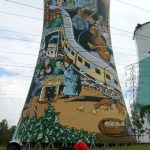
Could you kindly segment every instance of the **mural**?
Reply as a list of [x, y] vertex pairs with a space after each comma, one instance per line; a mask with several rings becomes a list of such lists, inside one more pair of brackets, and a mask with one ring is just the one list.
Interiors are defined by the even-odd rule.
[[23, 142], [32, 142], [55, 143], [76, 143], [79, 139], [87, 143], [95, 143], [127, 141], [130, 142], [134, 141], [134, 137], [128, 135], [133, 134], [128, 117], [127, 112], [119, 83], [114, 61], [113, 52], [112, 53], [109, 25], [109, 0], [45, 0], [44, 5], [45, 9], [44, 14], [44, 21], [43, 32], [40, 50], [33, 78], [22, 114], [16, 131], [13, 138], [18, 139]]

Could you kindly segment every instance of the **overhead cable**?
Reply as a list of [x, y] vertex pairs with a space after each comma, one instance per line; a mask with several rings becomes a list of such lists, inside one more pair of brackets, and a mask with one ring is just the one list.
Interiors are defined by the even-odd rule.
[[0, 32], [9, 32], [13, 33], [22, 34], [33, 36], [36, 36], [41, 37], [43, 35], [30, 33], [21, 32], [10, 30], [8, 30], [0, 29]]
[[12, 40], [16, 40], [28, 42], [38, 43], [39, 44], [41, 42], [37, 41], [29, 40], [25, 39], [21, 39], [9, 37], [2, 36], [4, 37], [0, 36], [1, 39], [7, 39]]
[[[41, 10], [45, 10], [42, 8], [38, 8], [38, 7], [27, 4], [14, 1], [10, 0], [4, 0], [8, 2], [14, 3], [25, 6], [38, 9]], [[121, 29], [115, 27], [107, 26], [108, 27], [112, 28], [116, 30], [118, 30], [124, 32], [129, 33], [133, 35], [133, 33], [129, 31]], [[142, 36], [142, 35], [138, 35], [137, 33], [137, 36]], [[117, 0], [121, 2], [123, 1]], [[127, 2], [122, 2], [125, 3]], [[142, 8], [141, 7], [141, 9], [142, 9]], [[149, 10], [149, 12], [150, 12], [150, 11]], [[39, 19], [39, 18], [38, 17], [38, 19]], [[41, 18], [41, 20], [42, 20], [42, 19]], [[143, 36], [143, 37], [144, 37], [145, 36]], [[149, 36], [149, 38], [150, 38], [150, 37]]]
[[43, 8], [41, 8], [27, 4], [14, 1], [10, 0], [4, 0], [11, 3], [19, 4], [20, 5], [29, 7], [34, 8], [39, 10], [43, 10]]
[[37, 57], [38, 55], [27, 53], [14, 52], [2, 51], [0, 49], [0, 53], [15, 54], [16, 55], [24, 55], [22, 56], [26, 55], [29, 56], [33, 56]]
[[149, 13], [150, 13], [150, 10], [147, 10], [132, 4], [125, 2], [126, 1], [116, 0], [119, 2], [124, 4], [135, 8], [146, 12]]
[[27, 16], [22, 15], [8, 12], [2, 11], [0, 11], [1, 14], [11, 15], [20, 17], [32, 19], [40, 21], [42, 21], [42, 18], [33, 17]]

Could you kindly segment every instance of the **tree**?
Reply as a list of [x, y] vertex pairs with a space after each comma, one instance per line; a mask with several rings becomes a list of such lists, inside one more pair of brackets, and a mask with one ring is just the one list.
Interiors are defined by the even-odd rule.
[[8, 123], [6, 119], [3, 119], [0, 123], [0, 145], [6, 145], [11, 139], [13, 135], [16, 128], [16, 126], [11, 126], [9, 129]]
[[131, 106], [131, 118], [134, 130], [137, 136], [138, 141], [138, 143], [141, 136], [145, 131], [143, 127], [144, 123], [144, 120], [141, 116], [140, 112], [142, 105], [135, 102], [133, 102], [133, 104]]

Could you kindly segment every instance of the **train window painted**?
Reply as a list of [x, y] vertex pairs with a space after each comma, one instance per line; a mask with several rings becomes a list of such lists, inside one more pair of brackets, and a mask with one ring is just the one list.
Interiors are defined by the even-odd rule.
[[117, 86], [118, 84], [118, 83], [114, 78], [114, 82]]
[[85, 61], [85, 66], [89, 68], [90, 68], [90, 64]]
[[106, 78], [110, 80], [111, 79], [110, 75], [106, 74]]
[[82, 58], [78, 56], [78, 60], [81, 64], [82, 62]]
[[68, 46], [66, 42], [65, 46], [67, 49]]
[[68, 51], [70, 51], [70, 48], [68, 46]]
[[73, 56], [75, 54], [72, 50], [71, 53]]
[[95, 72], [98, 74], [101, 74], [99, 69], [95, 68]]

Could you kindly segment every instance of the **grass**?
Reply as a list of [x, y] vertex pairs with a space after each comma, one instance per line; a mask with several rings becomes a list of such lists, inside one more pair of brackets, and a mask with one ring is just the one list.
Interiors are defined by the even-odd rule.
[[126, 146], [121, 146], [115, 147], [101, 148], [96, 148], [91, 150], [150, 150], [150, 144], [136, 144], [138, 145]]
[[[126, 146], [122, 146], [114, 147], [100, 148], [94, 148], [91, 150], [150, 150], [150, 144], [136, 144], [138, 145]], [[1, 147], [0, 145], [0, 150], [6, 150], [6, 147]], [[42, 149], [45, 150], [58, 150], [56, 149]], [[38, 150], [42, 150], [40, 149], [35, 149]]]

